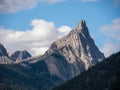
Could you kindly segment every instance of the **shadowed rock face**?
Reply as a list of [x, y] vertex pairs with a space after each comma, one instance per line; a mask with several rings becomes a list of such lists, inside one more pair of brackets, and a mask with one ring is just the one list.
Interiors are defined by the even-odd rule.
[[8, 57], [7, 51], [6, 50], [2, 44], [0, 44], [0, 56], [7, 56]]
[[32, 56], [26, 51], [17, 51], [13, 53], [10, 57], [11, 60], [15, 62], [18, 62], [24, 59], [30, 58]]
[[6, 50], [2, 44], [0, 44], [0, 62], [1, 64], [5, 64], [12, 63], [12, 62], [9, 58]]
[[94, 65], [104, 58], [104, 57], [103, 53], [100, 52], [96, 46], [93, 40], [90, 36], [85, 21], [82, 20], [78, 25], [75, 30], [73, 30], [67, 35], [51, 44], [51, 45], [48, 51], [43, 55], [42, 59], [44, 58], [45, 61], [48, 67], [50, 73], [54, 75], [56, 75], [61, 78], [65, 80], [67, 80], [73, 77], [74, 77], [80, 73], [84, 70], [88, 69], [90, 66]]

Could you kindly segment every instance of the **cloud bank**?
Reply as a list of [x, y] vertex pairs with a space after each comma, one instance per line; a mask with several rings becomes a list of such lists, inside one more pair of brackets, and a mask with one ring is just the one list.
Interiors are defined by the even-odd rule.
[[106, 41], [102, 49], [102, 50], [105, 54], [107, 56], [118, 51], [120, 51], [120, 18], [116, 18], [118, 19], [115, 19], [109, 24], [105, 26], [101, 27], [101, 31], [106, 35], [109, 37], [108, 41]]
[[15, 13], [22, 10], [27, 9], [29, 9], [34, 7], [39, 3], [55, 3], [63, 1], [64, 0], [0, 0], [0, 13]]
[[0, 43], [2, 43], [6, 47], [9, 52], [13, 52], [17, 50], [27, 50], [33, 55], [39, 55], [44, 53], [48, 48], [52, 42], [61, 37], [67, 34], [68, 34], [69, 31], [72, 30], [70, 27], [66, 26], [62, 26], [58, 28], [56, 28], [55, 24], [52, 22], [47, 21], [45, 20], [39, 19], [35, 19], [31, 21], [31, 25], [34, 27], [30, 30], [28, 30], [22, 31], [6, 29], [2, 27], [0, 27]]

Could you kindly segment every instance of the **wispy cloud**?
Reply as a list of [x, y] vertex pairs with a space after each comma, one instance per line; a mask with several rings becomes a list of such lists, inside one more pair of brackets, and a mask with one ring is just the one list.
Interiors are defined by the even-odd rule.
[[39, 2], [52, 3], [56, 3], [66, 1], [64, 0], [38, 0]]
[[[44, 20], [40, 19], [36, 19], [32, 21], [31, 24], [34, 27], [30, 30], [22, 31], [11, 30], [9, 29], [5, 29], [1, 27], [0, 30], [0, 43], [4, 44], [5, 46], [8, 50], [8, 51], [13, 52], [17, 50], [27, 50], [34, 55], [38, 55], [42, 54], [47, 50], [51, 43], [62, 36], [66, 35], [71, 30], [73, 30], [70, 27], [66, 26], [62, 26], [58, 28], [56, 28], [54, 23], [52, 22], [51, 22]], [[62, 27], [62, 31], [61, 29]]]
[[109, 41], [105, 42], [102, 48], [103, 53], [104, 51], [105, 56], [108, 56], [112, 54], [118, 52], [116, 51], [120, 51], [120, 43], [116, 42], [118, 43], [113, 43], [112, 41]]
[[106, 35], [109, 37], [109, 43], [108, 41], [106, 42], [105, 43], [102, 49], [102, 50], [105, 54], [107, 56], [115, 52], [120, 51], [120, 18], [116, 18], [118, 19], [115, 19], [109, 24], [105, 26], [101, 27], [101, 31]]
[[27, 9], [33, 8], [34, 7], [39, 3], [57, 3], [62, 1], [64, 0], [0, 0], [0, 13], [15, 13], [22, 10]]
[[86, 2], [96, 2], [100, 0], [81, 0], [79, 1]]
[[109, 24], [105, 26], [102, 26], [101, 28], [102, 32], [103, 32], [107, 35], [118, 40], [120, 40], [120, 18], [116, 18], [118, 19], [115, 19]]

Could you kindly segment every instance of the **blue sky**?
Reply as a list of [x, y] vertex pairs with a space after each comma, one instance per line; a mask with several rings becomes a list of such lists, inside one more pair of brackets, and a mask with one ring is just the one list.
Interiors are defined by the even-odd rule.
[[[37, 55], [43, 53], [49, 47], [50, 43], [51, 43], [58, 38], [63, 36], [67, 34], [70, 30], [76, 28], [77, 24], [79, 23], [81, 19], [85, 20], [89, 29], [89, 31], [96, 44], [101, 51], [105, 53], [106, 57], [114, 52], [115, 52], [120, 50], [119, 45], [120, 47], [120, 35], [119, 37], [120, 31], [120, 0], [25, 0], [27, 1], [22, 0], [16, 1], [18, 0], [1, 0], [0, 3], [0, 38], [1, 36], [0, 42], [6, 46], [9, 52], [13, 52], [20, 49], [22, 50], [26, 49], [32, 53], [33, 55]], [[38, 32], [37, 33], [39, 35], [36, 37], [36, 33], [32, 36], [31, 32]], [[47, 24], [49, 28], [45, 28]], [[30, 38], [34, 36], [36, 39]], [[42, 38], [40, 34], [39, 33], [42, 33]], [[22, 42], [25, 45], [21, 45]], [[43, 45], [39, 43], [44, 43]], [[41, 39], [39, 41], [38, 38], [39, 38]], [[42, 24], [40, 25], [37, 24]], [[30, 46], [27, 45], [32, 45]]]

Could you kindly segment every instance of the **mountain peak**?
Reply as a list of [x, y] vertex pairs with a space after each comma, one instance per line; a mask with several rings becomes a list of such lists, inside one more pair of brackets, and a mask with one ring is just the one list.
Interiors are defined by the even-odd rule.
[[22, 61], [20, 60], [26, 59], [31, 57], [31, 54], [25, 50], [23, 51], [15, 51], [10, 57], [11, 60], [15, 62], [18, 61]]
[[76, 29], [79, 31], [83, 29], [84, 28], [86, 28], [86, 24], [85, 20], [81, 20]]
[[[51, 45], [48, 51], [45, 53], [43, 58], [41, 59], [45, 58], [44, 59], [47, 64], [49, 68], [50, 73], [53, 73], [51, 74], [56, 75], [64, 80], [67, 80], [75, 76], [76, 76], [84, 70], [86, 70], [93, 65], [97, 64], [98, 62], [104, 58], [104, 54], [100, 52], [96, 45], [95, 46], [94, 40], [90, 37], [88, 29], [84, 20], [81, 20], [81, 21], [78, 25], [76, 29], [71, 31], [69, 34], [59, 39], [53, 43]], [[53, 68], [54, 65], [57, 68]], [[62, 66], [62, 70], [61, 68]]]

